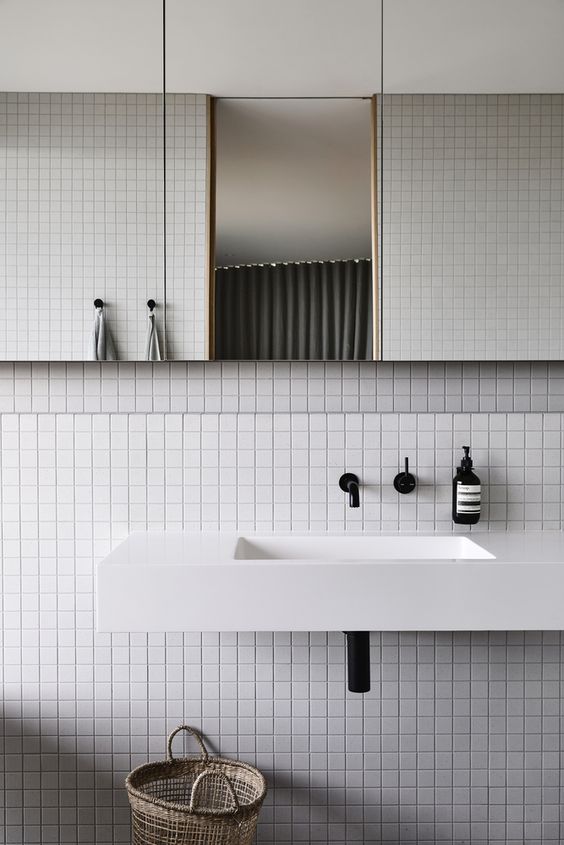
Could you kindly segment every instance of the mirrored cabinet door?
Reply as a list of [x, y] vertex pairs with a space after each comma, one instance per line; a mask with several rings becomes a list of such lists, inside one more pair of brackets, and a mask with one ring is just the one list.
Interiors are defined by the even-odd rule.
[[144, 360], [150, 299], [155, 301], [158, 315], [164, 302], [163, 258], [164, 254], [164, 151], [161, 94], [54, 93], [18, 92], [0, 94], [0, 290], [5, 316], [4, 330], [0, 334], [0, 360]]
[[215, 357], [221, 359], [365, 360], [373, 358], [374, 279], [372, 257], [371, 198], [371, 100], [358, 98], [254, 99], [220, 98], [215, 102], [216, 148], [215, 259]]
[[405, 95], [386, 97], [383, 141], [384, 153], [383, 349], [386, 360], [542, 360], [564, 358], [564, 256], [563, 251], [564, 99], [562, 95], [507, 94]]
[[384, 4], [384, 90], [380, 144], [382, 156], [382, 351], [385, 360], [543, 360], [564, 358], [564, 66], [560, 37], [564, 29], [564, 6], [544, 0], [535, 4], [502, 0], [496, 4], [435, 0], [422, 4], [408, 0]]
[[166, 356], [172, 360], [202, 360], [209, 357], [210, 341], [209, 329], [210, 241], [211, 161], [211, 100], [206, 94], [167, 93], [165, 100], [166, 236], [166, 261], [165, 265], [166, 285]]

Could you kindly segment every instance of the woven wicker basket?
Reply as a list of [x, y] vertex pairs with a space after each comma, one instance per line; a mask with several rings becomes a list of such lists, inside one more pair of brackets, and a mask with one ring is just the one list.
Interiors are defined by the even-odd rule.
[[[241, 762], [219, 757], [210, 758], [201, 736], [196, 730], [185, 725], [177, 728], [168, 736], [166, 761], [145, 764], [132, 771], [125, 781], [132, 812], [132, 845], [240, 845], [249, 845], [253, 841], [259, 812], [266, 793], [266, 784], [263, 776], [256, 768]], [[175, 759], [172, 753], [172, 741], [179, 731], [186, 731], [194, 736], [201, 749], [201, 756]]]

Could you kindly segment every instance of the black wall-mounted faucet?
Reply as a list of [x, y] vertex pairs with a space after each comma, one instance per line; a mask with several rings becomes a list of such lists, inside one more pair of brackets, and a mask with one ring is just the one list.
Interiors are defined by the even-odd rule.
[[406, 456], [405, 461], [405, 467], [404, 471], [397, 474], [394, 479], [394, 488], [400, 493], [407, 494], [413, 491], [416, 486], [416, 479], [414, 475], [409, 472], [409, 460]]
[[339, 480], [339, 486], [342, 491], [348, 493], [349, 497], [349, 506], [352, 508], [359, 508], [359, 479], [355, 474], [349, 473], [344, 473]]

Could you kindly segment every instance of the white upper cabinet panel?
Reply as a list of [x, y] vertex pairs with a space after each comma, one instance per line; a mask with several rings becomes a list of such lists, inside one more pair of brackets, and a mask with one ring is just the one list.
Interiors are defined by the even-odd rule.
[[370, 95], [380, 90], [380, 0], [241, 0], [166, 0], [167, 91], [206, 93], [221, 97], [297, 97], [301, 96], [324, 97]]
[[157, 0], [50, 0], [3, 0], [0, 4], [0, 91], [64, 92], [131, 92], [156, 93], [162, 91], [162, 3]]
[[384, 0], [384, 91], [390, 93], [560, 93], [564, 91], [564, 2], [560, 0], [426, 0]]

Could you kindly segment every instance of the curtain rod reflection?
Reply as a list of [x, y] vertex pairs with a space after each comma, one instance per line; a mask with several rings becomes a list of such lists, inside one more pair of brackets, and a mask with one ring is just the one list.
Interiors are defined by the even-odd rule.
[[365, 262], [371, 262], [372, 258], [350, 258], [346, 259], [330, 259], [291, 261], [267, 262], [260, 262], [253, 264], [240, 264], [216, 266], [215, 270], [225, 270], [245, 268], [262, 267], [293, 266], [300, 266], [318, 264], [332, 264], [347, 263], [351, 261], [356, 263]]

